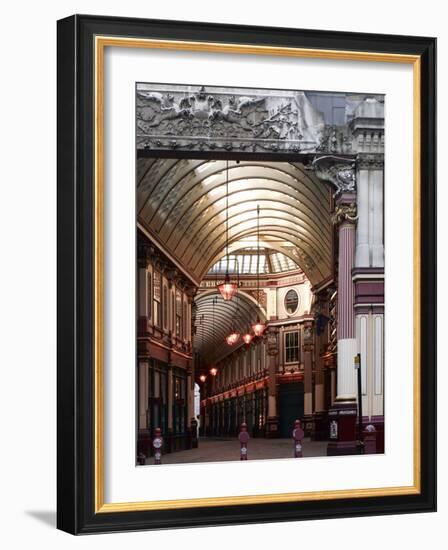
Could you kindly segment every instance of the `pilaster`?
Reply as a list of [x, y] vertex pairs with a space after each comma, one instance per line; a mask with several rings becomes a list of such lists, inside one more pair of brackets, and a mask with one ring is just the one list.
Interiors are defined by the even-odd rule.
[[267, 351], [269, 359], [268, 372], [268, 412], [266, 424], [266, 437], [271, 438], [279, 437], [279, 423], [277, 407], [277, 387], [276, 382], [278, 367], [278, 356], [279, 352], [278, 339], [278, 329], [275, 327], [268, 327], [267, 338]]

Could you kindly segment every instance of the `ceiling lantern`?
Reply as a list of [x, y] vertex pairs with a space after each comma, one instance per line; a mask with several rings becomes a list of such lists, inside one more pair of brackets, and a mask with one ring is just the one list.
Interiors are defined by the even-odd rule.
[[239, 340], [240, 334], [236, 331], [234, 330], [226, 337], [226, 341], [228, 345], [234, 345]]
[[[260, 245], [260, 229], [259, 225], [260, 211], [260, 207], [261, 206], [257, 205], [257, 299], [258, 311], [260, 307], [259, 301], [260, 291], [259, 271]], [[257, 321], [252, 325], [252, 329], [256, 337], [262, 336], [266, 327], [265, 324], [260, 321], [259, 315], [257, 315]]]
[[265, 324], [260, 321], [258, 317], [256, 324], [255, 322], [252, 326], [252, 329], [256, 337], [258, 337], [262, 336], [266, 327]]
[[226, 301], [230, 301], [234, 297], [237, 292], [238, 285], [237, 282], [232, 282], [229, 275], [229, 248], [228, 225], [228, 219], [229, 207], [228, 200], [229, 194], [228, 189], [229, 177], [228, 173], [229, 169], [229, 163], [227, 159], [226, 164], [226, 256], [227, 260], [226, 271], [224, 282], [217, 285], [222, 297]]
[[253, 338], [253, 336], [250, 332], [246, 332], [242, 337], [243, 340], [246, 345], [249, 345], [251, 342]]
[[237, 283], [231, 281], [227, 271], [224, 282], [217, 285], [218, 288], [224, 300], [229, 301], [234, 297], [237, 291]]

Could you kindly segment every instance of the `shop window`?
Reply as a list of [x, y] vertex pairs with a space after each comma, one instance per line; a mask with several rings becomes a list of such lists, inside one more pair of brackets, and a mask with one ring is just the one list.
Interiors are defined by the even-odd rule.
[[185, 433], [186, 428], [186, 386], [187, 380], [185, 374], [179, 370], [176, 370], [173, 374], [173, 430], [175, 434]]
[[162, 364], [156, 361], [152, 361], [150, 366], [149, 387], [150, 405], [148, 413], [148, 423], [151, 433], [154, 433], [155, 428], [161, 428], [162, 433], [166, 433], [167, 427], [167, 376], [165, 368]]

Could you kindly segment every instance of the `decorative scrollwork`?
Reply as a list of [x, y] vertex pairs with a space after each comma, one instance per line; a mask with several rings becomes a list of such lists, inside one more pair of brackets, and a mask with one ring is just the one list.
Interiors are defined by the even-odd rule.
[[232, 89], [232, 95], [220, 88], [211, 87], [206, 89], [202, 86], [195, 91], [189, 86], [177, 86], [176, 89], [164, 90], [161, 86], [141, 85], [137, 92], [137, 148], [142, 149], [158, 149], [221, 150], [225, 151], [236, 150], [283, 152], [308, 152], [316, 150], [325, 125], [322, 116], [314, 110], [305, 93], [300, 91], [278, 92], [273, 91], [268, 94], [252, 94], [246, 89]]
[[358, 219], [357, 208], [357, 204], [353, 202], [349, 204], [345, 204], [337, 205], [334, 212], [332, 216], [332, 221], [334, 225], [339, 224], [345, 221], [349, 221], [354, 222]]
[[335, 195], [347, 192], [356, 192], [355, 159], [335, 156], [333, 155], [323, 155], [315, 158], [311, 163], [311, 167], [319, 178], [330, 183], [336, 188]]

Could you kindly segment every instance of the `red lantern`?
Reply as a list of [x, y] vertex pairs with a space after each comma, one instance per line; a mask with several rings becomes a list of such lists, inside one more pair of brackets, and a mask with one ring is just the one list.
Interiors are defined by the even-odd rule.
[[226, 337], [227, 344], [230, 345], [234, 345], [239, 339], [240, 335], [238, 332], [234, 331], [231, 334]]
[[233, 296], [236, 294], [237, 290], [237, 284], [233, 282], [230, 281], [230, 278], [228, 274], [226, 274], [224, 282], [218, 285], [217, 285], [220, 292], [224, 300], [228, 301], [232, 300]]
[[248, 345], [250, 344], [253, 338], [253, 336], [252, 334], [248, 332], [243, 335], [242, 338], [245, 344]]
[[266, 328], [264, 323], [261, 323], [259, 319], [258, 318], [256, 323], [252, 325], [253, 333], [254, 331], [255, 336], [259, 337], [262, 336], [263, 333], [265, 329]]

